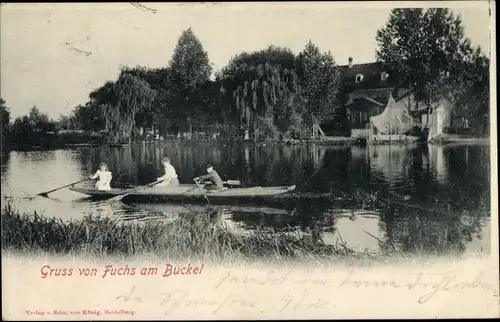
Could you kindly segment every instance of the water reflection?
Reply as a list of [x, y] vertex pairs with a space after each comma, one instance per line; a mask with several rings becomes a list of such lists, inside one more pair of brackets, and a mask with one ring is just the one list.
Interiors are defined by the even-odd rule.
[[395, 221], [381, 222], [381, 231], [385, 232], [384, 239], [379, 243], [382, 250], [390, 252], [394, 250], [409, 253], [433, 253], [440, 254], [453, 252], [458, 254], [463, 253], [466, 249], [468, 244], [474, 244], [472, 248], [476, 251], [490, 252], [490, 246], [489, 239], [485, 239], [483, 235], [485, 230], [489, 230], [489, 224], [485, 224], [485, 217], [469, 214], [460, 214], [452, 216], [442, 217], [433, 216], [428, 214], [413, 214]]
[[403, 146], [381, 145], [369, 145], [368, 148], [370, 166], [372, 173], [374, 173], [380, 181], [385, 181], [389, 187], [393, 188], [396, 187], [404, 186], [405, 181], [407, 181], [410, 168], [414, 161], [412, 152], [418, 147], [414, 146]]
[[1, 162], [0, 166], [1, 180], [4, 181], [8, 177], [8, 173], [10, 158], [11, 154], [6, 152], [2, 150], [1, 153]]
[[[487, 146], [378, 146], [356, 147], [288, 146], [266, 145], [268, 146], [169, 143], [161, 146], [146, 145], [127, 148], [86, 148], [75, 150], [12, 152], [2, 158], [2, 193], [20, 197], [45, 191], [85, 178], [96, 169], [100, 162], [106, 161], [114, 173], [113, 186], [122, 187], [151, 182], [162, 173], [161, 158], [165, 155], [171, 159], [179, 174], [181, 182], [190, 183], [192, 178], [204, 172], [204, 164], [211, 162], [224, 179], [238, 179], [247, 185], [277, 185], [296, 184], [301, 192], [332, 192], [356, 193], [356, 189], [367, 190], [389, 189], [391, 194], [382, 196], [391, 201], [379, 210], [365, 211], [359, 203], [350, 205], [345, 209], [339, 209], [330, 199], [319, 202], [298, 202], [293, 209], [235, 206], [133, 204], [92, 202], [77, 193], [65, 189], [52, 193], [50, 197], [16, 201], [18, 209], [29, 212], [36, 210], [48, 216], [58, 216], [67, 221], [88, 214], [110, 217], [125, 222], [155, 220], [167, 221], [186, 220], [194, 223], [201, 218], [209, 218], [212, 224], [222, 225], [236, 233], [243, 234], [256, 229], [271, 229], [275, 231], [291, 231], [328, 244], [345, 243], [358, 251], [383, 252], [398, 250], [409, 252], [460, 252], [476, 250], [489, 251], [490, 208], [489, 175], [489, 150]], [[396, 200], [399, 204], [390, 203]]]
[[433, 169], [435, 178], [439, 182], [446, 182], [448, 177], [448, 172], [447, 170], [449, 166], [448, 160], [446, 155], [445, 155], [443, 146], [429, 145], [428, 148], [431, 167]]

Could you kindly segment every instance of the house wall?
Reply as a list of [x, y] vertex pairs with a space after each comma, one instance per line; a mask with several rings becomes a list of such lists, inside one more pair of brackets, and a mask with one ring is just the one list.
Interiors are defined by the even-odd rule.
[[368, 101], [364, 99], [356, 99], [349, 106], [347, 110], [348, 119], [352, 129], [364, 129], [369, 122], [371, 116], [379, 115], [382, 112], [384, 107], [378, 105], [372, 102]]

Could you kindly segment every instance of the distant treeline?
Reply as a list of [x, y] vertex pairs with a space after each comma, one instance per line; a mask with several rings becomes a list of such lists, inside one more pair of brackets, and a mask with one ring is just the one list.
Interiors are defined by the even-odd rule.
[[64, 127], [61, 121], [65, 119], [64, 117], [57, 121], [49, 119], [48, 115], [42, 112], [35, 106], [32, 107], [27, 115], [15, 119], [14, 122], [9, 124], [10, 112], [5, 106], [5, 102], [2, 98], [1, 102], [2, 124], [2, 149], [10, 147], [21, 148], [44, 147], [42, 148], [62, 147], [66, 144], [89, 143], [99, 143], [104, 141], [102, 133], [79, 130], [69, 130]]
[[[28, 115], [10, 122], [9, 112], [2, 99], [2, 139], [9, 132], [13, 143], [24, 141], [34, 142], [41, 134], [74, 129], [83, 130], [87, 133], [101, 133], [105, 142], [122, 143], [152, 135], [165, 137], [187, 132], [200, 131], [209, 134], [216, 132], [231, 137], [243, 137], [246, 130], [255, 141], [264, 138], [305, 137], [310, 136], [315, 125], [320, 125], [330, 135], [349, 135], [349, 125], [345, 105], [346, 96], [341, 71], [330, 52], [323, 52], [309, 40], [300, 54], [294, 54], [290, 49], [274, 46], [258, 51], [241, 53], [235, 56], [220, 70], [214, 73], [209, 58], [200, 41], [189, 27], [181, 34], [167, 67], [154, 69], [142, 67], [123, 67], [117, 80], [108, 82], [90, 93], [88, 102], [75, 107], [71, 114], [52, 122], [35, 107]], [[382, 62], [390, 77], [413, 88], [417, 101], [430, 102], [445, 97], [453, 101], [457, 113], [486, 126], [489, 113], [489, 59], [465, 37], [461, 19], [448, 9], [393, 9], [386, 25], [376, 32], [378, 47], [376, 54], [377, 60]]]

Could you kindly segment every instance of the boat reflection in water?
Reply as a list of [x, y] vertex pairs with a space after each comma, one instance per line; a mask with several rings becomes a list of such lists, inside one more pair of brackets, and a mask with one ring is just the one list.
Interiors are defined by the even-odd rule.
[[286, 215], [290, 214], [290, 210], [264, 207], [240, 206], [201, 205], [197, 204], [184, 204], [180, 205], [174, 204], [149, 204], [141, 203], [128, 206], [133, 212], [130, 212], [121, 216], [124, 220], [134, 220], [142, 218], [147, 218], [147, 214], [162, 218], [163, 217], [172, 217], [174, 214], [176, 217], [196, 214], [206, 214], [243, 213], [257, 215]]
[[[317, 242], [327, 245], [342, 244], [357, 252], [382, 253], [401, 251], [408, 253], [430, 254], [474, 252], [479, 251], [488, 253], [490, 249], [488, 217], [469, 213], [451, 216], [431, 215], [420, 209], [405, 209], [406, 217], [385, 216], [383, 210], [372, 211], [357, 209], [346, 209], [324, 208], [320, 213], [318, 206], [326, 207], [328, 205], [307, 205], [299, 206], [292, 211], [277, 208], [183, 205], [138, 204], [129, 208], [129, 213], [119, 215], [124, 221], [160, 220], [166, 222], [184, 220], [192, 222], [203, 221], [213, 226], [222, 227], [232, 234], [244, 236], [252, 234], [257, 229], [271, 233], [293, 234], [298, 238], [312, 238]], [[394, 208], [390, 211], [403, 211]], [[311, 207], [316, 208], [311, 213]]]
[[347, 209], [336, 210], [322, 216], [320, 220], [310, 220], [298, 213], [299, 209], [291, 210], [263, 207], [198, 205], [194, 204], [175, 205], [165, 204], [149, 204], [125, 205], [126, 209], [122, 206], [118, 207], [103, 202], [100, 206], [96, 207], [96, 214], [117, 219], [124, 222], [133, 222], [160, 221], [164, 223], [171, 223], [175, 221], [182, 221], [194, 223], [208, 222], [212, 226], [222, 228], [235, 235], [246, 236], [250, 235], [256, 230], [288, 234], [292, 234], [299, 239], [312, 237], [315, 241], [330, 245], [343, 244], [354, 250], [359, 251], [379, 252], [380, 248], [376, 242], [380, 235], [378, 222], [379, 218], [376, 212], [364, 211], [355, 211]]

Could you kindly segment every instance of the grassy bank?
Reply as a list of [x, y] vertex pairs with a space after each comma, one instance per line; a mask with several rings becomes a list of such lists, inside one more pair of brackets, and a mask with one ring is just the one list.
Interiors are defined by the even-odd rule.
[[36, 213], [30, 214], [20, 213], [9, 203], [2, 208], [2, 251], [20, 251], [24, 253], [47, 253], [57, 255], [69, 254], [95, 257], [106, 256], [130, 257], [151, 254], [157, 257], [167, 259], [198, 259], [226, 263], [259, 259], [278, 263], [296, 260], [312, 260], [359, 261], [373, 256], [366, 254], [357, 254], [344, 244], [326, 245], [314, 234], [301, 236], [292, 232], [276, 232], [266, 229], [261, 229], [243, 234], [237, 234], [221, 222], [202, 214], [194, 214], [188, 218], [184, 217], [170, 223], [155, 221], [132, 223], [125, 223], [107, 218], [91, 217], [65, 222], [60, 219], [43, 217]]

